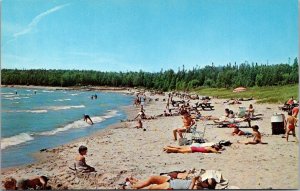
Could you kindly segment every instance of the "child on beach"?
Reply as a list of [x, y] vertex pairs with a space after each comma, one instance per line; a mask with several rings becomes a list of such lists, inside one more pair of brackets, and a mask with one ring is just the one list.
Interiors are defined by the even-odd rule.
[[85, 146], [80, 146], [78, 152], [79, 150], [79, 154], [75, 159], [76, 163], [75, 164], [77, 169], [81, 172], [94, 172], [95, 170], [96, 169], [86, 164], [85, 157], [85, 156], [87, 153], [87, 147]]
[[5, 189], [6, 190], [17, 190], [16, 183], [17, 185], [17, 183], [16, 179], [12, 178], [13, 177], [9, 177], [7, 178], [2, 182], [3, 186]]

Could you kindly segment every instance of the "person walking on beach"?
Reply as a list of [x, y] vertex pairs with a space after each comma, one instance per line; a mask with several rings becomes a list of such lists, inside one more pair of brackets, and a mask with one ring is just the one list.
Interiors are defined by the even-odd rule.
[[285, 123], [287, 127], [285, 127], [286, 129], [286, 139], [288, 143], [288, 141], [289, 133], [292, 132], [292, 135], [296, 138], [297, 142], [298, 142], [297, 138], [296, 137], [295, 131], [295, 127], [297, 122], [296, 118], [293, 116], [292, 115], [292, 111], [289, 111], [288, 114], [288, 116], [286, 120], [286, 123]]
[[83, 115], [84, 117], [84, 121], [86, 121], [88, 123], [87, 119], [88, 120], [89, 120], [93, 126], [93, 124], [94, 124], [92, 120], [89, 115], [85, 114]]
[[183, 114], [182, 120], [183, 118], [183, 127], [181, 128], [174, 129], [173, 132], [174, 139], [176, 142], [177, 138], [177, 132], [180, 138], [183, 138], [182, 133], [188, 131], [195, 123], [195, 122], [191, 117], [187, 111], [183, 110], [181, 113], [182, 116]]

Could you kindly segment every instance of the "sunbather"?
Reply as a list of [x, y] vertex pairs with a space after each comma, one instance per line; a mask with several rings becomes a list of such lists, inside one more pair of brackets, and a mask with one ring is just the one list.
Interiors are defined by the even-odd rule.
[[195, 123], [195, 122], [191, 117], [188, 112], [184, 110], [185, 111], [182, 111], [181, 115], [183, 115], [182, 120], [183, 118], [183, 127], [181, 128], [174, 129], [173, 132], [174, 140], [177, 140], [177, 132], [179, 135], [181, 139], [183, 137], [182, 134], [182, 133], [188, 131]]
[[205, 188], [214, 189], [216, 185], [216, 180], [212, 178], [208, 179], [204, 181], [201, 180], [201, 177], [198, 176], [194, 177], [190, 180], [177, 179], [173, 179], [169, 176], [151, 176], [145, 180], [141, 181], [131, 177], [126, 179], [131, 183], [131, 187], [135, 189], [154, 189], [159, 190], [159, 189], [163, 190], [176, 189], [201, 189]]
[[168, 153], [192, 153], [196, 152], [207, 153], [221, 153], [220, 150], [221, 150], [221, 146], [217, 145], [213, 145], [213, 146], [202, 147], [188, 146], [167, 146], [163, 148], [164, 151]]
[[236, 99], [233, 101], [228, 103], [229, 105], [240, 104], [242, 103]]
[[85, 157], [85, 156], [87, 153], [87, 147], [84, 146], [80, 146], [78, 152], [79, 150], [79, 155], [75, 157], [76, 165], [76, 169], [80, 171], [81, 172], [94, 172], [95, 170], [96, 169], [86, 164]]
[[245, 132], [241, 130], [240, 130], [238, 126], [234, 126], [236, 127], [232, 127], [234, 128], [232, 134], [233, 136], [238, 135], [238, 136], [247, 135], [251, 135], [251, 133], [249, 132]]
[[252, 135], [254, 136], [253, 141], [249, 141], [243, 142], [238, 141], [238, 143], [243, 143], [247, 145], [248, 144], [260, 144], [258, 143], [263, 144], [268, 144], [263, 142], [262, 143], [261, 137], [261, 133], [257, 130], [260, 128], [256, 125], [255, 125], [252, 127], [253, 131]]

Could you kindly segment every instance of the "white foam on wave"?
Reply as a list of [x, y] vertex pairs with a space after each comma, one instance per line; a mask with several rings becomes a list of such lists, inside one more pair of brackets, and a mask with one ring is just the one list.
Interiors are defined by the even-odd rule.
[[6, 94], [2, 96], [6, 98], [11, 97], [16, 97], [16, 95], [12, 94]]
[[44, 90], [41, 92], [50, 93], [55, 91]]
[[68, 101], [72, 99], [56, 99], [58, 100], [53, 100], [56, 101], [63, 102], [64, 101]]
[[[82, 119], [80, 120], [78, 120], [66, 125], [66, 126], [58, 128], [53, 130], [40, 133], [37, 135], [43, 135], [45, 136], [50, 135], [54, 135], [60, 132], [61, 132], [76, 128], [83, 128], [91, 126], [91, 125], [86, 122]], [[102, 116], [98, 116], [92, 117], [91, 118], [94, 123], [99, 123], [105, 120], [105, 119], [113, 117], [117, 115], [117, 111], [113, 110], [111, 111], [109, 111], [106, 115]]]
[[1, 95], [11, 95], [16, 93], [7, 92], [9, 93], [1, 93]]
[[[75, 121], [71, 123], [66, 125], [66, 126], [58, 128], [53, 130], [40, 133], [37, 135], [54, 135], [60, 132], [66, 131], [71, 129], [82, 128], [83, 128], [87, 127], [92, 126], [86, 122], [82, 119], [82, 120]], [[94, 123], [98, 123], [103, 121], [105, 119], [102, 117], [91, 117], [91, 118]]]
[[19, 97], [8, 97], [6, 98], [3, 99], [11, 100], [22, 99]]
[[51, 106], [47, 107], [47, 109], [52, 110], [63, 110], [75, 108], [83, 108], [86, 106], [82, 105], [79, 105], [75, 106]]
[[78, 93], [76, 94], [77, 93], [73, 94], [69, 94], [72, 96], [79, 95]]
[[25, 90], [29, 92], [33, 90]]
[[[36, 113], [46, 113], [49, 111], [45, 110], [3, 110], [3, 112], [12, 113], [16, 112], [21, 113], [21, 112]], [[19, 103], [18, 101], [17, 103]]]
[[20, 133], [20, 134], [10, 137], [6, 138], [2, 138], [1, 141], [1, 150], [7, 148], [7, 147], [16, 145], [30, 141], [34, 139], [33, 137], [26, 133]]

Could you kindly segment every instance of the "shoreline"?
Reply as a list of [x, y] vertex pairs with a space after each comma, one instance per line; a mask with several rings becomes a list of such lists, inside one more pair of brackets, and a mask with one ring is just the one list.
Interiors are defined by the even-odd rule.
[[[50, 178], [49, 184], [54, 189], [110, 189], [119, 188], [118, 184], [124, 181], [126, 177], [131, 176], [141, 179], [164, 172], [169, 172], [175, 170], [188, 170], [192, 168], [220, 170], [225, 178], [229, 180], [229, 185], [238, 187], [242, 189], [281, 189], [285, 188], [292, 189], [298, 188], [298, 151], [299, 145], [281, 138], [281, 135], [271, 135], [270, 118], [274, 112], [279, 111], [276, 104], [255, 104], [255, 100], [243, 102], [242, 106], [253, 104], [258, 113], [264, 113], [263, 120], [252, 122], [260, 126], [260, 130], [263, 134], [263, 141], [269, 145], [246, 145], [236, 144], [237, 140], [246, 141], [246, 137], [230, 136], [231, 128], [216, 128], [201, 121], [197, 122], [199, 131], [206, 127], [205, 138], [211, 142], [217, 142], [221, 140], [229, 140], [234, 143], [220, 155], [196, 153], [185, 154], [175, 153], [168, 154], [162, 151], [163, 146], [170, 145], [178, 146], [178, 143], [172, 140], [172, 129], [180, 127], [182, 123], [180, 116], [164, 117], [152, 120], [145, 120], [143, 124], [147, 131], [133, 128], [136, 122], [122, 122], [116, 123], [91, 135], [77, 139], [69, 143], [51, 149], [47, 152], [35, 153], [40, 162], [23, 167], [7, 169], [1, 172], [3, 178], [12, 176], [17, 179], [39, 175], [44, 175]], [[88, 164], [96, 168], [97, 172], [80, 177], [68, 168], [72, 165], [77, 154], [77, 150], [80, 145], [86, 145], [89, 149], [86, 159]], [[149, 96], [160, 100], [145, 105], [146, 114], [157, 115], [163, 112], [166, 103], [161, 99], [167, 97], [161, 95]], [[219, 116], [223, 113], [225, 106], [236, 111], [240, 105], [224, 105], [222, 99], [211, 99], [216, 110], [210, 111], [200, 111], [205, 115]], [[125, 108], [129, 119], [135, 116], [138, 108], [131, 106]], [[274, 175], [280, 169], [287, 179]], [[297, 137], [300, 132], [296, 131]]]

